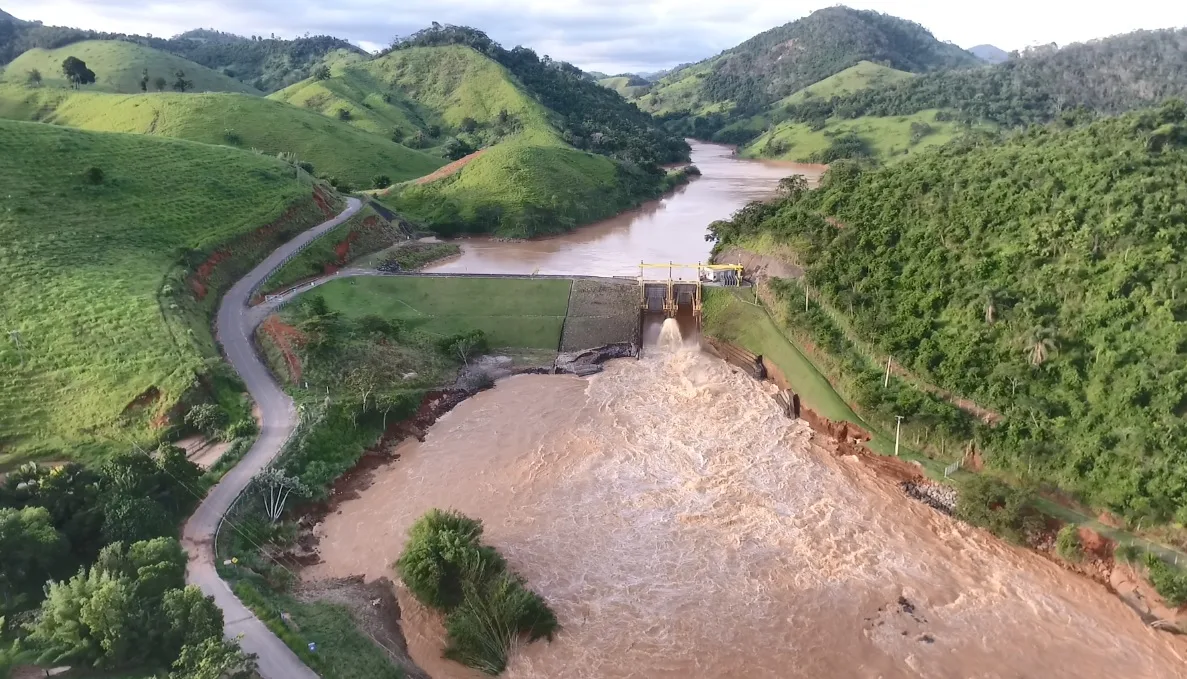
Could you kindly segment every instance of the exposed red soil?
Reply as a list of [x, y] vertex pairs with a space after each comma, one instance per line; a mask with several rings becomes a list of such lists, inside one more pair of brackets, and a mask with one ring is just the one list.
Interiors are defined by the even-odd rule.
[[313, 199], [326, 218], [329, 219], [336, 215], [336, 209], [327, 193], [320, 185], [315, 185], [313, 192]]
[[126, 417], [134, 413], [145, 409], [157, 402], [161, 397], [161, 391], [155, 386], [151, 386], [134, 399], [125, 407], [121, 413], [121, 417]]
[[[290, 225], [293, 221], [307, 206], [302, 200], [292, 205], [276, 220], [242, 237], [234, 244], [222, 247], [216, 250], [193, 271], [188, 280], [188, 284], [198, 300], [204, 299], [208, 292], [207, 283], [220, 264], [232, 257], [236, 248], [241, 247], [243, 242], [259, 242], [268, 239], [278, 231]], [[314, 201], [328, 219], [334, 215], [332, 207], [319, 186], [311, 195]]]
[[450, 163], [429, 174], [415, 180], [415, 184], [420, 185], [427, 184], [452, 175], [458, 172], [466, 165], [478, 157], [485, 153], [486, 149], [482, 149]]
[[278, 315], [272, 314], [260, 325], [260, 331], [265, 334], [282, 353], [289, 373], [290, 380], [294, 382], [299, 381], [302, 373], [302, 367], [297, 349], [307, 340], [302, 333], [296, 328], [283, 322]]

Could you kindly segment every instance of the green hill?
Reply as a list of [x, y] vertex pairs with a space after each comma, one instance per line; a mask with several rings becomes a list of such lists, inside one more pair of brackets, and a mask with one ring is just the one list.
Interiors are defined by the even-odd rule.
[[[145, 440], [153, 431], [151, 423], [195, 385], [195, 376], [207, 372], [206, 361], [215, 357], [207, 312], [194, 307], [182, 290], [182, 261], [193, 267], [218, 247], [270, 224], [281, 236], [325, 219], [312, 202], [310, 183], [294, 179], [294, 168], [277, 160], [234, 149], [141, 135], [95, 133], [35, 123], [0, 121], [0, 186], [0, 278], [5, 284], [0, 300], [0, 321], [5, 331], [0, 358], [0, 462], [26, 454], [73, 456], [105, 451], [109, 441]], [[238, 249], [225, 253], [234, 260]]]
[[[766, 140], [777, 137], [801, 137], [803, 131], [819, 133], [816, 137], [834, 137], [835, 130], [809, 128], [818, 126], [805, 126], [803, 130], [776, 132], [771, 128], [786, 117], [785, 110], [787, 106], [807, 101], [830, 99], [835, 96], [842, 96], [868, 88], [901, 81], [910, 78], [913, 74], [883, 66], [866, 61], [857, 64], [794, 93], [773, 104], [768, 110], [754, 116], [735, 121], [723, 127], [712, 136], [714, 141], [735, 144], [751, 144], [759, 134], [768, 133], [757, 145], [759, 149], [767, 147]], [[786, 151], [763, 156], [794, 160], [803, 154], [788, 156]], [[749, 156], [758, 157], [763, 155], [751, 149]], [[788, 139], [789, 146], [794, 146], [799, 141]]]
[[838, 6], [819, 10], [801, 19], [762, 33], [715, 57], [678, 70], [665, 76], [639, 104], [646, 109], [660, 113], [679, 112], [696, 115], [730, 112], [735, 116], [748, 116], [759, 112], [770, 104], [864, 61], [879, 63], [894, 69], [916, 73], [979, 65], [979, 59], [956, 46], [938, 41], [921, 25], [876, 12]]
[[797, 102], [786, 112], [790, 119], [806, 121], [837, 117], [910, 115], [922, 110], [941, 108], [956, 110], [964, 119], [986, 121], [1009, 127], [1048, 122], [1062, 117], [1072, 121], [1096, 114], [1116, 114], [1158, 103], [1167, 98], [1187, 96], [1187, 29], [1135, 32], [1058, 49], [1038, 48], [994, 66], [928, 74], [910, 80], [868, 88], [834, 99]]
[[97, 77], [96, 83], [87, 88], [108, 92], [132, 93], [141, 91], [139, 85], [143, 71], [147, 69], [150, 80], [149, 89], [156, 89], [153, 83], [160, 76], [168, 81], [167, 89], [171, 88], [178, 70], [184, 71], [186, 79], [193, 82], [193, 92], [234, 92], [258, 94], [255, 89], [239, 81], [178, 56], [147, 47], [119, 40], [89, 40], [54, 49], [32, 49], [20, 55], [6, 67], [0, 81], [24, 83], [29, 70], [39, 70], [47, 87], [68, 87], [62, 72], [62, 62], [71, 55], [84, 61]]
[[651, 83], [640, 77], [632, 75], [623, 75], [604, 78], [597, 80], [598, 84], [614, 91], [625, 98], [629, 100], [637, 99], [647, 93], [650, 89]]
[[237, 94], [195, 94], [157, 93], [126, 95], [4, 85], [0, 87], [0, 117], [22, 120], [35, 120], [96, 131], [132, 132], [258, 150], [268, 154], [293, 153], [299, 160], [311, 163], [316, 173], [324, 173], [357, 188], [371, 188], [373, 176], [384, 175], [397, 182], [429, 174], [446, 161], [312, 112], [259, 97]]
[[[647, 166], [616, 160], [617, 143], [628, 157], [667, 157], [668, 149], [638, 143], [660, 133], [652, 122], [650, 129], [614, 117], [614, 108], [602, 119], [605, 154], [574, 148], [572, 142], [596, 146], [600, 137], [577, 137], [583, 123], [552, 111], [506, 66], [465, 44], [446, 44], [400, 48], [373, 60], [333, 64], [329, 79], [312, 78], [275, 93], [271, 97], [336, 118], [343, 114], [355, 127], [395, 136], [417, 146], [434, 146], [458, 159], [454, 149], [483, 150], [451, 174], [422, 185], [406, 184], [385, 192], [381, 199], [397, 210], [443, 234], [473, 231], [491, 231], [515, 237], [562, 231], [612, 214], [654, 196], [668, 184], [664, 174]], [[617, 96], [581, 76], [582, 94], [593, 92], [618, 106], [630, 107]], [[616, 131], [620, 136], [611, 143], [608, 137]]]
[[[803, 197], [749, 210], [713, 229], [722, 242], [741, 244], [765, 237], [795, 251], [810, 284], [813, 307], [805, 314], [803, 288], [785, 283], [780, 312], [826, 353], [834, 352], [847, 399], [884, 424], [901, 414], [927, 441], [947, 440], [949, 452], [973, 441], [986, 464], [1030, 481], [1057, 485], [1094, 508], [1130, 518], [1187, 523], [1187, 460], [1181, 452], [1187, 431], [1187, 280], [1184, 254], [1187, 245], [1187, 104], [1174, 100], [1164, 106], [1069, 129], [1060, 125], [1028, 128], [999, 144], [953, 143], [872, 172], [844, 162], [827, 172], [822, 188]], [[886, 356], [920, 378], [1003, 416], [993, 427], [937, 399], [921, 396], [896, 379], [882, 389]], [[871, 350], [853, 351], [852, 339]]]
[[[813, 163], [828, 163], [840, 158], [870, 157], [885, 162], [905, 158], [911, 153], [948, 142], [967, 128], [934, 110], [918, 112], [909, 116], [883, 117], [865, 117], [853, 119], [831, 119], [817, 129], [808, 123], [782, 122], [764, 133], [739, 150], [741, 156], [752, 158], [764, 158]], [[842, 146], [855, 138], [860, 142], [847, 149]]]
[[843, 96], [869, 88], [893, 84], [910, 79], [915, 74], [863, 60], [859, 63], [800, 90], [777, 102], [775, 106], [784, 106], [814, 99], [829, 99], [835, 96]]

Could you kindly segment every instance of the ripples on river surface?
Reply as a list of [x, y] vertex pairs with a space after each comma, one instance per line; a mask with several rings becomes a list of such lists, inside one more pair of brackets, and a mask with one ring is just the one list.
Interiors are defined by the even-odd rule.
[[[377, 471], [374, 484], [320, 526], [322, 563], [306, 571], [306, 577], [389, 576], [412, 522], [431, 507], [454, 508], [484, 521], [488, 539], [554, 608], [564, 629], [552, 643], [538, 642], [515, 651], [506, 678], [544, 678], [1025, 677], [1182, 677], [1184, 665], [1168, 636], [1148, 630], [1130, 610], [1099, 586], [949, 519], [908, 498], [855, 461], [837, 458], [817, 444], [807, 426], [784, 418], [763, 385], [694, 349], [682, 348], [609, 363], [605, 372], [589, 378], [529, 375], [510, 378], [463, 403], [432, 427], [425, 442], [400, 443], [399, 460]], [[405, 631], [414, 657], [435, 679], [482, 676], [441, 658], [442, 632], [438, 619], [401, 592]]]

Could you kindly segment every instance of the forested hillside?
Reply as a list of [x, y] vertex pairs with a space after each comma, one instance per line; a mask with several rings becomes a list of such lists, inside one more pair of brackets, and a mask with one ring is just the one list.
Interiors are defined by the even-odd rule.
[[[769, 205], [755, 204], [712, 230], [725, 243], [751, 243], [761, 236], [791, 247], [804, 267], [814, 304], [804, 313], [804, 293], [782, 283], [784, 312], [826, 352], [847, 346], [846, 333], [874, 350], [874, 355], [839, 354], [851, 400], [875, 416], [902, 415], [955, 443], [975, 439], [987, 464], [1027, 478], [1053, 482], [1099, 507], [1134, 519], [1187, 521], [1187, 460], [1181, 451], [1187, 432], [1187, 288], [1187, 105], [1175, 100], [1160, 107], [1069, 129], [1058, 126], [1028, 129], [995, 146], [967, 141], [949, 145], [873, 172], [840, 162], [827, 173], [823, 188]], [[921, 378], [1004, 416], [991, 427], [938, 400], [919, 399], [918, 392], [881, 386], [886, 355]]]
[[954, 45], [938, 41], [921, 25], [880, 13], [838, 6], [819, 10], [801, 19], [762, 33], [716, 57], [667, 74], [639, 104], [645, 109], [660, 112], [707, 113], [729, 111], [735, 116], [754, 114], [778, 100], [865, 60], [905, 71], [920, 73], [943, 69], [975, 66], [981, 63], [976, 57]]
[[1140, 31], [1058, 49], [1041, 48], [989, 68], [934, 73], [896, 84], [864, 90], [833, 99], [802, 102], [786, 109], [787, 118], [805, 122], [833, 117], [886, 116], [906, 115], [927, 109], [944, 108], [958, 110], [964, 118], [1012, 126], [1049, 121], [1082, 108], [1098, 113], [1115, 114], [1175, 97], [1187, 96], [1187, 29]]
[[7, 21], [0, 17], [0, 65], [7, 64], [26, 51], [36, 48], [51, 50], [89, 40], [122, 40], [176, 55], [222, 73], [260, 91], [273, 91], [308, 77], [328, 54], [338, 51], [365, 57], [366, 53], [346, 41], [328, 36], [316, 36], [287, 40], [257, 36], [249, 38], [204, 30], [190, 31], [170, 39]]

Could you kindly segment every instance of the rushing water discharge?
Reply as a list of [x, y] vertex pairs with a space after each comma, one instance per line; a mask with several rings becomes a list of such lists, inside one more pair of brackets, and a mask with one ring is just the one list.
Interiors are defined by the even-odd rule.
[[[485, 537], [556, 611], [563, 629], [552, 643], [541, 641], [513, 650], [506, 678], [645, 678], [1138, 677], [1154, 679], [1184, 676], [1184, 659], [1170, 636], [1146, 628], [1135, 614], [1101, 586], [912, 501], [858, 460], [838, 457], [801, 422], [785, 418], [763, 384], [683, 343], [675, 320], [667, 320], [642, 360], [616, 360], [594, 377], [525, 375], [512, 377], [460, 404], [431, 428], [425, 441], [408, 440], [397, 446], [398, 459], [375, 471], [372, 485], [346, 501], [317, 528], [323, 562], [306, 570], [305, 577], [390, 576], [411, 524], [429, 508], [453, 508], [485, 522]], [[558, 238], [522, 243], [465, 241], [463, 255], [437, 271], [635, 274], [638, 260], [706, 260], [705, 225], [772, 191], [777, 180], [795, 170], [735, 160], [724, 147], [694, 143], [694, 160], [706, 174], [680, 192], [635, 212]], [[403, 624], [412, 657], [435, 679], [485, 677], [441, 657], [444, 633], [439, 617], [399, 590]]]
[[[862, 677], [1182, 677], [1183, 663], [1168, 635], [1147, 629], [1134, 613], [1102, 587], [915, 503], [854, 459], [840, 459], [816, 443], [805, 424], [785, 418], [763, 385], [693, 348], [682, 348], [665, 327], [660, 345], [641, 360], [619, 360], [591, 378], [528, 375], [510, 378], [458, 406], [432, 427], [425, 442], [408, 441], [398, 446], [399, 460], [377, 471], [373, 484], [320, 526], [322, 563], [309, 569], [308, 577], [390, 576], [412, 522], [430, 508], [454, 508], [485, 522], [486, 537], [553, 607], [564, 629], [555, 640], [515, 649], [506, 676], [511, 678]], [[440, 657], [443, 632], [438, 618], [401, 591], [404, 625], [413, 658], [436, 679], [482, 676]]]
[[730, 147], [691, 141], [693, 162], [703, 173], [664, 198], [604, 221], [558, 236], [522, 242], [504, 242], [482, 238], [459, 240], [463, 253], [458, 257], [430, 267], [425, 271], [440, 273], [575, 274], [608, 276], [637, 275], [640, 261], [686, 263], [708, 262], [711, 245], [704, 240], [707, 226], [714, 221], [726, 218], [750, 201], [771, 198], [779, 180], [791, 174], [805, 174], [813, 183], [820, 177], [822, 166], [742, 160], [735, 158]]

